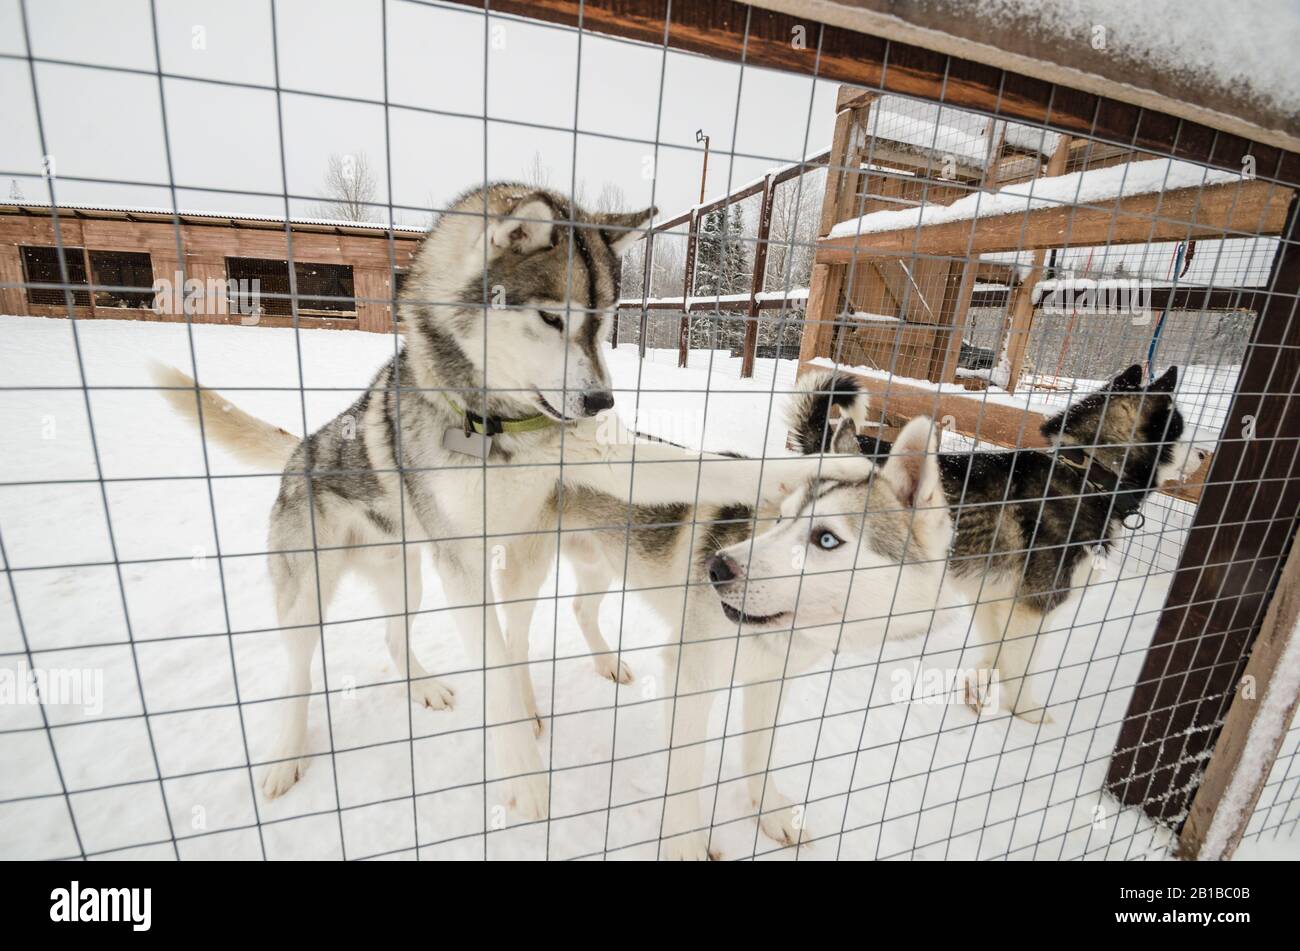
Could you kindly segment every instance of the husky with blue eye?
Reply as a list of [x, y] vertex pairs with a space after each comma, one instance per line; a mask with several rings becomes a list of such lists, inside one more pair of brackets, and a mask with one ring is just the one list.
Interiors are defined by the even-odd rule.
[[[486, 711], [500, 781], [507, 782], [507, 799], [526, 820], [548, 816], [549, 780], [533, 735], [538, 719], [525, 705], [526, 631], [502, 631], [497, 615], [500, 587], [491, 581], [489, 566], [505, 562], [513, 586], [536, 591], [554, 555], [553, 500], [558, 486], [601, 491], [640, 503], [725, 502], [739, 496], [772, 497], [813, 470], [802, 457], [792, 467], [710, 456], [660, 443], [640, 443], [601, 415], [614, 405], [613, 386], [603, 350], [618, 297], [621, 256], [655, 212], [595, 213], [576, 207], [564, 195], [523, 185], [500, 183], [465, 193], [440, 216], [418, 253], [398, 303], [406, 343], [347, 411], [304, 438], [252, 417], [173, 368], [160, 367], [155, 375], [172, 405], [243, 462], [281, 473], [281, 486], [269, 519], [269, 569], [289, 666], [283, 729], [261, 782], [268, 799], [287, 793], [325, 742], [307, 742], [312, 659], [321, 637], [322, 616], [345, 570], [368, 580], [382, 604], [389, 650], [415, 704], [433, 709], [450, 707], [455, 693], [425, 668], [410, 645], [409, 619], [422, 600], [420, 548], [429, 550], [450, 604], [433, 615], [437, 624], [457, 628], [469, 658], [485, 667]], [[849, 456], [841, 462], [849, 474], [871, 467], [869, 461]]]
[[[1184, 480], [1204, 462], [1205, 453], [1184, 439], [1184, 420], [1174, 400], [1177, 367], [1144, 386], [1142, 367], [1135, 365], [1041, 424], [1051, 449], [938, 454], [933, 503], [952, 518], [952, 544], [945, 576], [965, 599], [976, 604], [975, 640], [984, 647], [982, 667], [996, 672], [1001, 706], [1032, 723], [1050, 718], [1024, 683], [1043, 618], [1083, 585], [1097, 555], [1110, 551], [1118, 526], [1140, 520], [1142, 504], [1161, 484]], [[810, 564], [837, 564], [840, 570], [822, 596], [838, 603], [848, 597], [851, 573], [840, 541], [858, 538], [852, 515], [820, 515], [862, 510], [851, 488], [809, 486], [797, 504], [796, 517], [756, 539], [752, 548], [736, 545], [719, 553], [716, 588], [725, 610], [757, 628], [788, 621], [796, 599], [804, 604], [796, 579], [781, 576], [788, 546], [806, 538], [810, 545]], [[812, 449], [824, 438], [846, 451], [857, 440], [854, 421], [846, 417], [829, 437], [815, 436], [803, 446]], [[873, 441], [868, 453], [888, 453], [891, 445]], [[864, 599], [870, 596], [854, 579], [851, 586]], [[854, 390], [850, 380], [837, 382], [839, 389]], [[972, 706], [981, 706], [981, 698], [970, 695]]]

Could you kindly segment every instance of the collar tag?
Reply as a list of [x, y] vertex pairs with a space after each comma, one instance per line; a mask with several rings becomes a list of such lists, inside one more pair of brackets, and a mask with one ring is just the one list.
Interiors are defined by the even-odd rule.
[[488, 459], [492, 446], [492, 436], [453, 426], [445, 430], [442, 445], [444, 449], [483, 460]]

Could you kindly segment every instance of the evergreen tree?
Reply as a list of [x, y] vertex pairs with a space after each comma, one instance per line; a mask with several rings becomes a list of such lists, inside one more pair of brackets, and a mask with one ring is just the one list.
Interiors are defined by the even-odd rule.
[[726, 209], [719, 209], [706, 214], [699, 227], [696, 245], [695, 296], [704, 298], [747, 292], [751, 278], [748, 254], [743, 240], [744, 234], [743, 214], [739, 206], [732, 206], [729, 215]]

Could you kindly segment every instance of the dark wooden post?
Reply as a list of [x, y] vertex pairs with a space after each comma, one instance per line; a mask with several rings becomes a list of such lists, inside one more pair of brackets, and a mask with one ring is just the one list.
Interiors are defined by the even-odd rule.
[[640, 358], [644, 358], [646, 351], [646, 338], [648, 330], [648, 309], [647, 304], [652, 290], [653, 254], [655, 232], [651, 229], [647, 234], [645, 239], [646, 243], [644, 258], [642, 305], [639, 320], [639, 330], [638, 349]]
[[682, 297], [683, 311], [679, 327], [679, 367], [687, 367], [689, 348], [689, 310], [694, 281], [697, 232], [699, 213], [697, 208], [691, 211], [690, 215]]
[[1107, 778], [1107, 788], [1124, 804], [1137, 805], [1156, 818], [1180, 825], [1198, 786], [1205, 758], [1214, 745], [1263, 620], [1293, 536], [1300, 499], [1297, 442], [1300, 437], [1300, 337], [1300, 250], [1296, 200], [1293, 196], [1266, 293], [1258, 297], [1257, 317], [1232, 404], [1196, 514], [1117, 740]]
[[91, 318], [97, 317], [95, 301], [95, 294], [93, 289], [94, 281], [94, 277], [91, 262], [89, 255], [88, 243], [85, 239], [83, 228], [82, 239], [83, 248], [82, 246], [83, 267], [85, 272], [88, 289], [87, 291], [90, 314]]
[[773, 208], [773, 201], [776, 184], [773, 177], [769, 173], [764, 184], [753, 264], [753, 272], [743, 344], [741, 378], [749, 378], [753, 376], [758, 334], [759, 296], [763, 288]]

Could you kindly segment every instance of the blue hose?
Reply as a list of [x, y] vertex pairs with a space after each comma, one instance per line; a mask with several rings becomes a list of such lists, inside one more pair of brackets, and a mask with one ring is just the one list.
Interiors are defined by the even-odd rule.
[[1155, 360], [1160, 337], [1169, 308], [1169, 303], [1172, 298], [1172, 291], [1176, 284], [1181, 271], [1184, 252], [1186, 247], [1185, 243], [1181, 242], [1177, 245], [1173, 272], [1174, 280], [1162, 312], [1152, 336], [1147, 355], [1147, 361], [1148, 373], [1152, 379], [1155, 375]]

